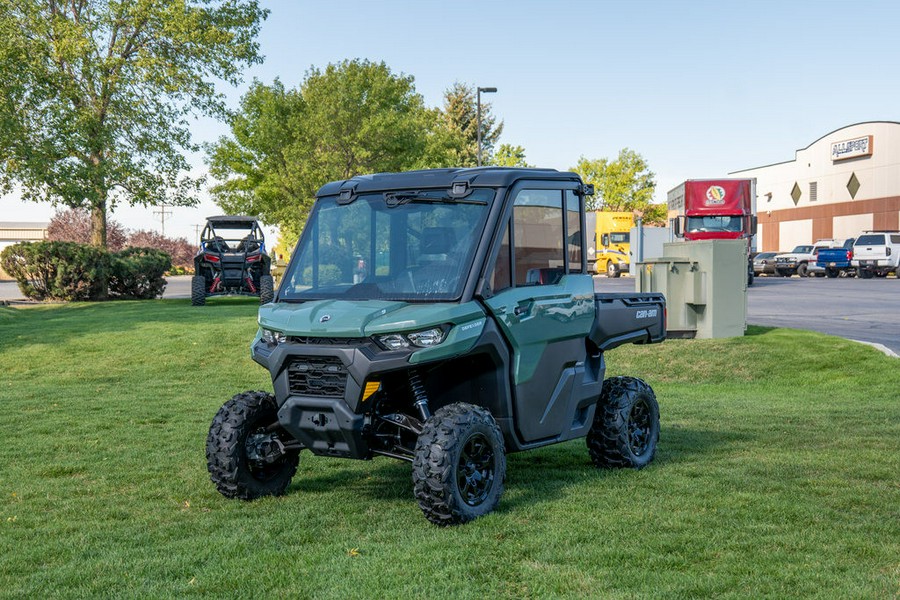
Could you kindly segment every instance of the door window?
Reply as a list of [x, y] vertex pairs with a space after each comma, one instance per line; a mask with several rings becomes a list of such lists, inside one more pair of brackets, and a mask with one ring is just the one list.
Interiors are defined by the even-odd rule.
[[562, 196], [561, 190], [539, 190], [523, 189], [516, 196], [513, 210], [515, 278], [515, 286], [548, 285], [557, 283], [565, 273], [564, 232]]

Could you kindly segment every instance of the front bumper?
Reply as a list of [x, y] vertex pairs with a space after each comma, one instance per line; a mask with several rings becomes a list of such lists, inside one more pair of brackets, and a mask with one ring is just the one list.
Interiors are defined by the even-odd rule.
[[365, 339], [334, 339], [335, 344], [321, 343], [308, 344], [288, 342], [272, 347], [262, 340], [255, 342], [251, 350], [252, 358], [270, 371], [279, 408], [278, 415], [279, 423], [314, 454], [352, 458], [367, 458], [371, 454], [363, 432], [366, 423], [363, 390], [367, 381], [379, 381], [382, 374], [410, 368], [410, 352], [383, 351], [373, 341]]

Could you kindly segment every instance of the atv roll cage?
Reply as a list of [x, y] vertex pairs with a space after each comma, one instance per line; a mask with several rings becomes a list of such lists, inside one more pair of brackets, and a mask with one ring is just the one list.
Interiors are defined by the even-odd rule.
[[200, 247], [194, 259], [195, 273], [192, 282], [192, 301], [194, 305], [204, 305], [206, 297], [220, 295], [244, 295], [259, 296], [262, 303], [271, 301], [275, 292], [270, 271], [271, 260], [266, 252], [264, 234], [256, 219], [248, 216], [218, 216], [208, 218], [200, 238]]

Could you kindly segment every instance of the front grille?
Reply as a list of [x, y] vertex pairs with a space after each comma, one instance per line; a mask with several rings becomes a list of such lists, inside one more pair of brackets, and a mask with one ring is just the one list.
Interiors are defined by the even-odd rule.
[[343, 398], [347, 380], [347, 369], [338, 357], [313, 357], [305, 356], [293, 358], [288, 367], [289, 388], [292, 395], [299, 395], [323, 397]]

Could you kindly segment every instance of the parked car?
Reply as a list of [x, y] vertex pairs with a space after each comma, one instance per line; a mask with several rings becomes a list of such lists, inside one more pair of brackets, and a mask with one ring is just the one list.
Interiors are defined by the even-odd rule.
[[852, 263], [857, 269], [859, 276], [863, 278], [884, 277], [892, 271], [900, 278], [900, 231], [867, 231], [858, 237], [854, 245]]
[[823, 270], [827, 277], [831, 278], [835, 278], [839, 276], [856, 276], [856, 270], [852, 265], [854, 238], [848, 238], [840, 247], [830, 248], [823, 248], [818, 252], [816, 264], [817, 268]]
[[779, 253], [775, 252], [759, 252], [753, 259], [753, 269], [755, 275], [775, 275], [775, 256]]
[[[797, 246], [789, 253], [778, 254], [775, 259], [776, 263], [775, 267], [777, 276], [789, 277], [795, 274], [801, 277], [807, 277], [810, 273], [810, 266], [815, 265], [817, 254], [821, 248], [827, 248], [831, 247], [835, 244], [834, 240], [820, 240], [811, 245], [801, 245]], [[820, 275], [824, 275], [824, 269]]]

